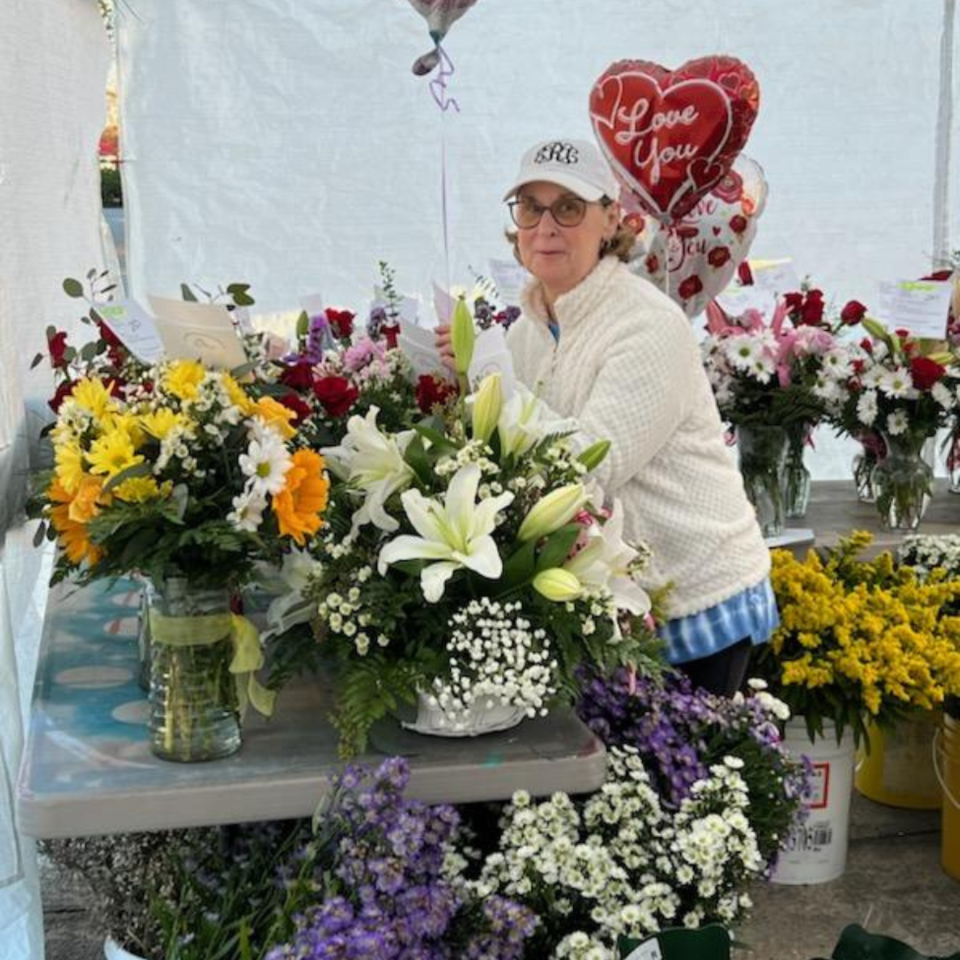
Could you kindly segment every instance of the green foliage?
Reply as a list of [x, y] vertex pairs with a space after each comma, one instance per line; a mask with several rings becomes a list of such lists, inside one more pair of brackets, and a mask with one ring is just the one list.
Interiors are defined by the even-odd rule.
[[111, 165], [103, 165], [100, 169], [101, 201], [104, 208], [115, 208], [123, 206], [123, 197], [121, 176], [118, 168]]

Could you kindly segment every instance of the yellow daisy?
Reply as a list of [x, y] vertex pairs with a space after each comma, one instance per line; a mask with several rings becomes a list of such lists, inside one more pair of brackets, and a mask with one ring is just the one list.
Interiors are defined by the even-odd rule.
[[105, 384], [98, 379], [84, 378], [76, 383], [72, 391], [71, 396], [78, 405], [98, 419], [102, 418], [110, 408], [115, 408], [115, 404]]
[[140, 424], [139, 418], [133, 414], [125, 412], [117, 412], [107, 417], [104, 422], [105, 428], [112, 431], [121, 431], [129, 437], [135, 449], [140, 447], [146, 441], [146, 436]]
[[93, 443], [87, 457], [91, 465], [91, 472], [111, 477], [130, 467], [143, 462], [144, 457], [135, 453], [134, 445], [126, 432], [119, 430], [107, 432]]
[[163, 378], [163, 388], [181, 400], [191, 400], [196, 398], [199, 385], [206, 375], [206, 370], [198, 361], [182, 359], [173, 362], [166, 372]]
[[232, 375], [224, 371], [221, 375], [221, 381], [232, 403], [240, 409], [244, 415], [249, 415], [257, 409], [256, 403], [250, 398]]
[[268, 425], [272, 427], [286, 440], [290, 439], [296, 435], [296, 430], [290, 425], [290, 421], [296, 417], [296, 412], [268, 396], [258, 399], [254, 413]]
[[165, 495], [164, 488], [169, 488], [169, 481], [162, 489], [153, 477], [133, 477], [118, 484], [114, 491], [118, 499], [131, 503], [143, 503], [153, 500], [159, 499]]
[[103, 551], [90, 541], [85, 524], [72, 520], [69, 515], [73, 499], [58, 481], [54, 481], [47, 494], [51, 502], [49, 513], [51, 524], [57, 532], [60, 545], [65, 551], [72, 564], [79, 565], [85, 561], [92, 565], [96, 564], [103, 555]]
[[157, 439], [162, 440], [176, 427], [187, 423], [187, 417], [168, 408], [162, 408], [154, 412], [149, 412], [140, 416], [139, 420], [141, 428], [148, 434]]
[[56, 477], [65, 491], [71, 495], [75, 494], [85, 473], [83, 458], [83, 452], [78, 443], [73, 442], [59, 444], [55, 448]]

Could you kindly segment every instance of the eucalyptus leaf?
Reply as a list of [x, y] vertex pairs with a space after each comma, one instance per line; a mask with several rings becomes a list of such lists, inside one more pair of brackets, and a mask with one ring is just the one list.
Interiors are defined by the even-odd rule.
[[63, 281], [62, 287], [65, 293], [70, 297], [76, 299], [80, 299], [84, 297], [84, 292], [83, 285], [77, 280], [73, 278], [68, 278]]

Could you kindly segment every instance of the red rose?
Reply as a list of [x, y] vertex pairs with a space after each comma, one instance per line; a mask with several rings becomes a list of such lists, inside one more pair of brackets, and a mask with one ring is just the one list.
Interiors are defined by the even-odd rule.
[[345, 310], [339, 310], [328, 308], [324, 311], [328, 321], [335, 336], [341, 339], [347, 339], [352, 336], [355, 313]]
[[866, 352], [872, 354], [873, 350], [873, 341], [869, 338], [863, 338], [860, 343], [861, 348]]
[[717, 268], [721, 267], [731, 259], [731, 254], [729, 248], [724, 246], [712, 249], [709, 253], [707, 258], [708, 262], [712, 267]]
[[424, 413], [429, 414], [438, 406], [444, 405], [450, 398], [456, 396], [458, 392], [457, 385], [430, 374], [419, 376], [415, 390], [415, 399], [420, 410]]
[[898, 328], [893, 332], [902, 340], [904, 340], [911, 337], [911, 333], [908, 329], [904, 328]]
[[67, 347], [67, 333], [64, 331], [60, 331], [48, 338], [48, 346], [50, 353], [50, 361], [54, 369], [66, 368], [67, 364], [65, 358], [65, 354]]
[[70, 381], [64, 381], [58, 385], [53, 397], [48, 401], [48, 405], [55, 414], [59, 412], [60, 407], [65, 399], [70, 395], [74, 387], [74, 383]]
[[678, 292], [681, 298], [685, 300], [690, 298], [700, 293], [703, 289], [703, 285], [699, 277], [693, 275], [682, 281], [678, 288]]
[[645, 263], [647, 273], [654, 274], [658, 272], [660, 266], [658, 257], [654, 254], [651, 254], [647, 256]]
[[104, 322], [97, 322], [100, 337], [109, 347], [123, 348], [123, 343]]
[[359, 395], [359, 391], [345, 377], [327, 376], [314, 382], [313, 389], [315, 395], [330, 416], [339, 417], [347, 413], [352, 407]]
[[754, 280], [748, 260], [743, 260], [739, 266], [737, 271], [739, 280], [742, 286], [754, 285]]
[[280, 382], [294, 390], [304, 392], [312, 388], [314, 380], [311, 362], [304, 360], [299, 360], [285, 368], [279, 378]]
[[299, 424], [310, 417], [313, 411], [309, 404], [304, 401], [294, 393], [289, 393], [278, 398], [278, 402], [295, 412], [296, 416], [295, 422]]
[[921, 278], [921, 280], [943, 282], [951, 279], [953, 273], [952, 269], [944, 269], [942, 270], [936, 271], [929, 275]]
[[860, 322], [866, 314], [867, 309], [865, 305], [856, 300], [851, 300], [846, 304], [841, 312], [841, 321], [847, 325], [854, 325]]
[[395, 349], [397, 346], [397, 340], [400, 328], [399, 324], [394, 324], [392, 325], [385, 325], [381, 328], [381, 332], [385, 340], [388, 349]]
[[920, 356], [910, 359], [910, 372], [914, 387], [922, 391], [928, 390], [944, 376], [947, 368], [928, 357]]
[[741, 234], [744, 233], [748, 225], [748, 221], [746, 217], [738, 214], [732, 217], [729, 223], [730, 228], [737, 234]]
[[802, 309], [804, 297], [802, 293], [798, 292], [789, 292], [784, 295], [784, 303], [788, 312], [792, 315], [797, 313]]
[[851, 365], [854, 373], [857, 375], [859, 375], [863, 373], [865, 366], [865, 361], [858, 359], [853, 361]]
[[801, 309], [801, 323], [814, 326], [819, 325], [823, 319], [824, 307], [823, 296], [821, 290], [812, 290], [808, 292]]

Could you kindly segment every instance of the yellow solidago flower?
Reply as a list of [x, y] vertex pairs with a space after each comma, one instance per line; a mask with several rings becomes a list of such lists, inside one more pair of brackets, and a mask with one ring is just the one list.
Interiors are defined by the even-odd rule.
[[56, 477], [66, 492], [71, 495], [76, 492], [85, 473], [83, 453], [78, 442], [71, 441], [57, 444], [54, 453]]
[[128, 468], [143, 462], [144, 456], [136, 454], [133, 443], [126, 431], [116, 430], [105, 434], [95, 441], [87, 455], [92, 473], [105, 475], [109, 478]]
[[291, 426], [290, 421], [296, 417], [296, 412], [270, 397], [262, 397], [256, 402], [255, 414], [267, 424], [275, 429], [286, 441], [297, 435], [295, 428]]
[[159, 486], [153, 477], [132, 477], [117, 485], [114, 492], [118, 499], [130, 503], [143, 503], [168, 496], [172, 488], [172, 482], [168, 481]]
[[220, 376], [224, 388], [233, 404], [240, 409], [245, 416], [249, 416], [256, 411], [257, 405], [247, 394], [233, 376], [227, 372], [223, 372]]
[[182, 359], [173, 362], [163, 376], [162, 384], [164, 389], [182, 401], [196, 399], [198, 392], [198, 388], [206, 375], [206, 370], [201, 363], [191, 360]]
[[71, 396], [78, 405], [98, 419], [102, 419], [109, 410], [115, 407], [114, 401], [109, 391], [101, 380], [90, 378], [83, 378], [76, 383], [72, 391]]
[[188, 420], [184, 415], [167, 408], [162, 408], [155, 411], [142, 414], [139, 419], [141, 428], [149, 435], [159, 440], [163, 440], [175, 427], [186, 424]]

